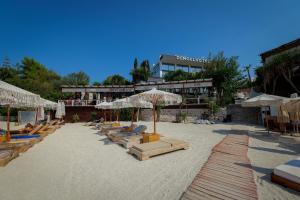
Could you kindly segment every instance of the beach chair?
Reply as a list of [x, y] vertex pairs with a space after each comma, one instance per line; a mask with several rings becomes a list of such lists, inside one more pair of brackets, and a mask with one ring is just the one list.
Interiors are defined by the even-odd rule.
[[108, 128], [103, 127], [100, 131], [100, 132], [105, 134], [105, 135], [109, 134], [109, 131], [118, 132], [129, 132], [136, 128], [137, 126], [134, 124], [130, 126], [126, 126], [110, 127], [106, 127]]
[[40, 125], [36, 126], [33, 130], [28, 133], [28, 135], [36, 134], [43, 126], [44, 125]]
[[113, 142], [117, 142], [123, 138], [124, 138], [136, 135], [140, 135], [148, 128], [144, 125], [140, 125], [134, 129], [133, 130], [128, 132], [120, 131], [110, 131], [107, 135], [107, 137], [113, 141]]
[[57, 122], [53, 121], [51, 121], [50, 123], [43, 126], [37, 133], [45, 136], [46, 135], [53, 133], [58, 127], [58, 125], [53, 125]]
[[16, 158], [19, 154], [18, 152], [12, 149], [8, 149], [4, 150], [0, 150], [0, 166], [4, 166], [8, 164], [12, 159]]
[[153, 142], [147, 143], [137, 144], [131, 145], [133, 146], [129, 148], [129, 153], [134, 155], [140, 160], [146, 160], [150, 158], [151, 157], [163, 154], [172, 152], [178, 150], [184, 149], [188, 149], [189, 147], [188, 143], [184, 141], [170, 138], [165, 138], [164, 136], [161, 140]]
[[134, 145], [136, 144], [140, 144], [142, 140], [143, 137], [142, 134], [137, 134], [139, 135], [128, 136], [130, 137], [125, 137], [121, 139], [117, 142], [116, 143], [120, 144], [122, 146], [127, 149], [128, 149]]
[[300, 192], [300, 157], [299, 157], [294, 160], [292, 160], [282, 165], [280, 165], [274, 168], [272, 175], [271, 173], [271, 178], [272, 182], [276, 183], [281, 185], [295, 190]]
[[99, 120], [92, 120], [94, 121], [90, 121], [83, 125], [86, 126], [95, 126], [101, 121]]
[[10, 134], [23, 134], [28, 133], [33, 130], [35, 126], [29, 123], [27, 123], [24, 128], [19, 129], [15, 130], [10, 130]]

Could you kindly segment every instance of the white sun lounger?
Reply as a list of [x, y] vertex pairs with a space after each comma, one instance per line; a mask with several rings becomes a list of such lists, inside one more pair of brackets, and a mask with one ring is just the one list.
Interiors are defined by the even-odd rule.
[[300, 191], [300, 157], [299, 157], [294, 160], [292, 160], [282, 165], [280, 165], [275, 168], [274, 167], [273, 173], [271, 177], [272, 181], [279, 184], [290, 188], [295, 190]]

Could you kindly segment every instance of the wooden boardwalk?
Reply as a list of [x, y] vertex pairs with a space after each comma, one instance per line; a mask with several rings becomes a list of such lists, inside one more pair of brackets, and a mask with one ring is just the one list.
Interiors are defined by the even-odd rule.
[[191, 184], [183, 194], [180, 200], [197, 200], [202, 199], [209, 200], [213, 199], [214, 200], [218, 199], [227, 200], [231, 199], [238, 200], [258, 200], [256, 186], [254, 179], [250, 161], [247, 156], [249, 139], [248, 135], [228, 135], [219, 143], [214, 147], [208, 160], [197, 175]]

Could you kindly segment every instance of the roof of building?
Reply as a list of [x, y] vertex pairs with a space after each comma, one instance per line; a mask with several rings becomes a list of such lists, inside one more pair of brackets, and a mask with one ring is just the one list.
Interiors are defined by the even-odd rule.
[[292, 41], [288, 43], [286, 43], [280, 46], [264, 52], [260, 54], [261, 57], [263, 62], [265, 62], [265, 59], [270, 56], [281, 53], [282, 52], [295, 47], [300, 46], [300, 38], [297, 39]]
[[178, 55], [174, 55], [162, 54], [160, 57], [160, 62], [169, 64], [173, 64], [187, 66], [202, 67], [205, 62], [206, 64], [207, 60], [208, 59], [202, 58], [197, 58], [185, 56]]

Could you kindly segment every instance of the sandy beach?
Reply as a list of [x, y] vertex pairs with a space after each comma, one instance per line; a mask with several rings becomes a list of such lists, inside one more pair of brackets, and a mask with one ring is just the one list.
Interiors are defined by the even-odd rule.
[[[8, 164], [6, 167], [0, 168], [0, 199], [11, 200], [19, 199], [32, 200], [62, 199], [67, 200], [87, 199], [91, 200], [108, 199], [143, 199], [147, 200], [154, 199], [179, 199], [182, 193], [191, 182], [207, 159], [213, 146], [229, 133], [232, 126], [231, 124], [202, 125], [159, 122], [157, 128], [158, 132], [167, 136], [184, 140], [190, 143], [189, 149], [155, 157], [145, 161], [140, 161], [131, 155], [127, 154], [125, 149], [107, 140], [105, 136], [98, 135], [97, 131], [80, 123], [76, 124], [67, 124], [22, 155]], [[253, 166], [260, 199], [299, 199], [300, 194], [269, 182], [269, 175], [274, 167], [296, 157], [300, 152], [300, 143], [287, 146], [283, 145], [287, 142], [275, 136], [268, 136], [254, 127], [242, 126], [250, 132], [250, 148], [248, 154]], [[152, 132], [152, 122], [138, 122], [147, 125], [148, 131]]]

